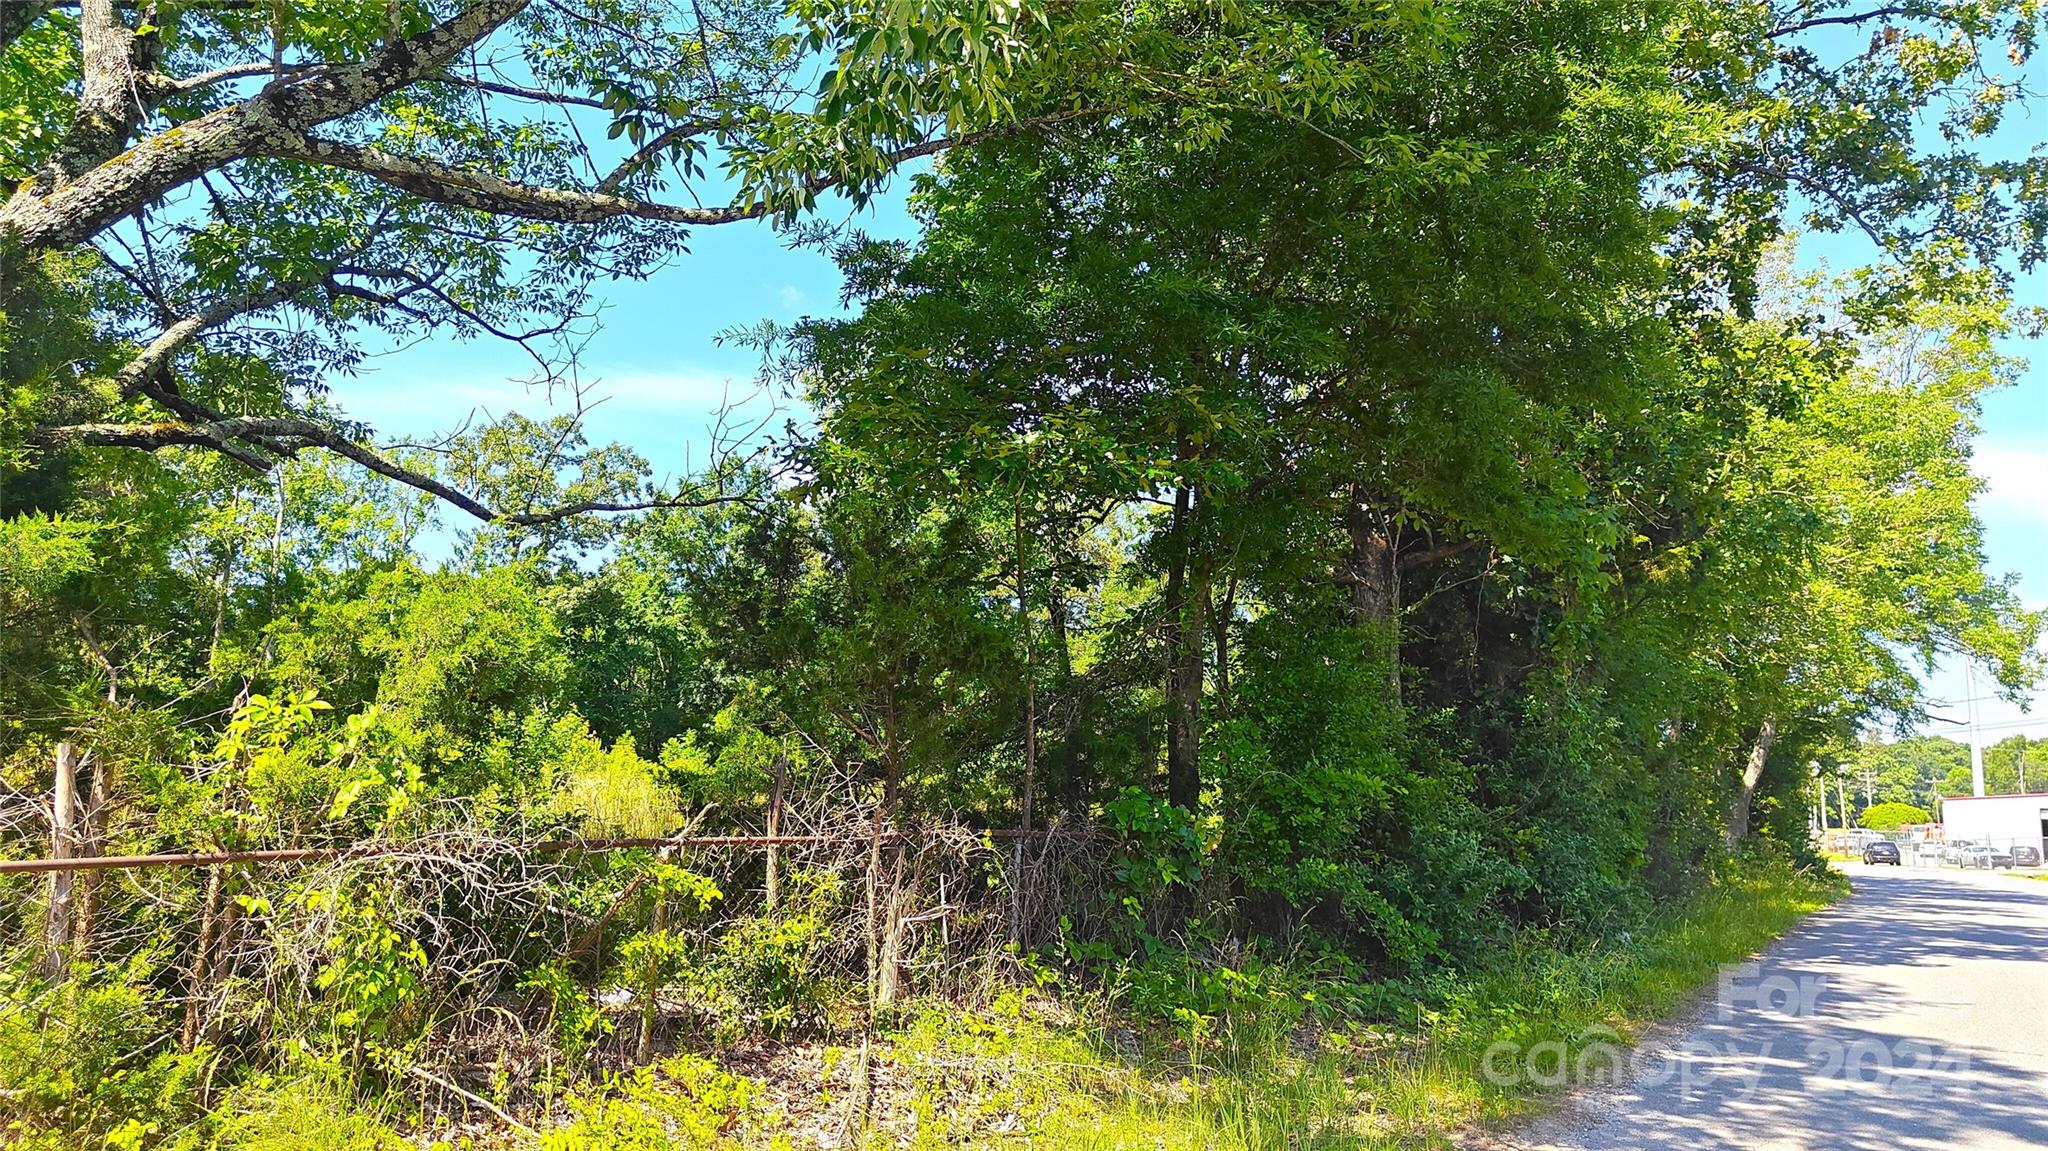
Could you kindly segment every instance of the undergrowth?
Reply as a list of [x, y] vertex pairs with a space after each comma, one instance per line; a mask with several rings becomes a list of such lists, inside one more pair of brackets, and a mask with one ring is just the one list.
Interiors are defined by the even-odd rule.
[[739, 1068], [735, 1047], [680, 1054], [562, 1088], [541, 1113], [454, 1128], [427, 1126], [354, 1087], [343, 1062], [308, 1058], [228, 1085], [213, 1084], [206, 1051], [120, 1058], [109, 1037], [120, 1020], [158, 1009], [123, 992], [73, 988], [70, 1003], [0, 1018], [0, 1086], [13, 1119], [0, 1142], [21, 1148], [172, 1147], [194, 1151], [387, 1151], [409, 1146], [461, 1151], [712, 1151], [717, 1148], [911, 1148], [1031, 1146], [1042, 1151], [1267, 1151], [1445, 1147], [1458, 1129], [1513, 1120], [1556, 1094], [1557, 1082], [1491, 1068], [1489, 1051], [1550, 1047], [1559, 1066], [1574, 1065], [1592, 1045], [1625, 1041], [1711, 984], [1720, 966], [1743, 959], [1846, 889], [1834, 872], [1757, 863], [1731, 866], [1699, 896], [1607, 937], [1565, 944], [1531, 933], [1497, 954], [1468, 956], [1459, 970], [1408, 983], [1373, 982], [1331, 955], [1163, 952], [1105, 974], [1026, 964], [1037, 979], [973, 1011], [936, 1003], [899, 1013], [889, 1025], [822, 1045], [782, 1040]]
[[[1721, 965], [1742, 960], [1847, 890], [1838, 875], [1771, 864], [1734, 867], [1701, 896], [1615, 937], [1568, 948], [1528, 937], [1506, 952], [1430, 982], [1407, 1005], [1360, 1004], [1353, 988], [1303, 978], [1286, 962], [1234, 968], [1237, 1000], [1212, 1016], [1143, 1020], [1121, 1033], [1100, 1008], [1083, 1022], [1048, 1025], [1019, 1010], [998, 1024], [922, 1025], [906, 1029], [898, 1046], [907, 1061], [941, 1069], [966, 1060], [1008, 1067], [1031, 1086], [1013, 1087], [1032, 1147], [1076, 1151], [1153, 1151], [1159, 1147], [1238, 1151], [1445, 1147], [1460, 1128], [1511, 1120], [1545, 1104], [1557, 1087], [1487, 1072], [1487, 1052], [1503, 1042], [1522, 1050], [1551, 1043], [1566, 1062], [1576, 1062], [1589, 1044], [1623, 1042], [1711, 985]], [[996, 1145], [1006, 1125], [957, 1108], [949, 1131], [924, 1135], [928, 1146]]]

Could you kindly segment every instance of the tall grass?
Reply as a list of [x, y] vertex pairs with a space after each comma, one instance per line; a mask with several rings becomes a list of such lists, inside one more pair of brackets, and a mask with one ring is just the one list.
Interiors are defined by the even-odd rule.
[[[1257, 1018], [1218, 1018], [1209, 1044], [1183, 1037], [1152, 1047], [1136, 1061], [1105, 1056], [1104, 1042], [1080, 1028], [1047, 1028], [1020, 1017], [1004, 1033], [1000, 1055], [975, 1038], [976, 1028], [917, 1028], [903, 1035], [901, 1060], [912, 1068], [925, 1056], [938, 1066], [963, 1057], [1012, 1063], [1012, 1098], [1033, 1147], [1058, 1151], [1278, 1151], [1449, 1147], [1457, 1132], [1472, 1125], [1504, 1122], [1546, 1105], [1560, 1090], [1525, 1077], [1489, 1073], [1487, 1052], [1503, 1042], [1522, 1052], [1541, 1045], [1572, 1067], [1591, 1044], [1625, 1044], [1648, 1022], [1667, 1015], [1713, 984], [1721, 966], [1745, 959], [1847, 889], [1839, 876], [1768, 863], [1733, 868], [1701, 895], [1613, 938], [1564, 949], [1534, 938], [1433, 988], [1402, 1023], [1352, 1024], [1324, 1030], [1312, 1048], [1305, 1035]], [[970, 1115], [957, 1115], [953, 1129], [919, 1132], [934, 1144], [999, 1145]], [[1018, 1090], [1014, 1078], [1032, 1079], [1033, 1086]]]

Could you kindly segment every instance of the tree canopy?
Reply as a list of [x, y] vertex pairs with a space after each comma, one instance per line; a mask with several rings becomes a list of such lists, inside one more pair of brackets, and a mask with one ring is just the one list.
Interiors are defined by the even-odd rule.
[[[2039, 326], [2011, 288], [2048, 250], [2048, 156], [2000, 151], [2044, 17], [2036, 3], [1615, 2], [875, 4], [822, 0], [354, 0], [330, 5], [84, 0], [0, 6], [0, 630], [0, 856], [298, 851], [289, 869], [246, 860], [60, 889], [0, 878], [0, 949], [20, 995], [118, 996], [153, 1084], [216, 1073], [237, 1086], [306, 1057], [368, 1098], [512, 1018], [554, 1076], [636, 1060], [694, 1028], [788, 1030], [888, 1009], [977, 980], [1094, 987], [1187, 1026], [1180, 988], [1239, 987], [1203, 966], [1271, 947], [1325, 974], [1362, 1016], [1533, 937], [1576, 947], [1711, 885], [1732, 858], [1805, 856], [1816, 794], [1838, 779], [1880, 820], [1954, 792], [1960, 744], [1871, 738], [1924, 720], [1929, 669], [1968, 659], [2017, 700], [2041, 677], [2040, 619], [1986, 563], [1971, 454], [1983, 396], [2017, 377], [2008, 341]], [[503, 418], [404, 443], [350, 416], [351, 373], [397, 340], [506, 339], [530, 352], [536, 380], [574, 389], [576, 353], [610, 284], [685, 259], [694, 230], [752, 222], [834, 255], [846, 308], [746, 335], [814, 420], [720, 438], [704, 470], [663, 483], [633, 445], [592, 443], [577, 416]], [[0, 1071], [0, 1111], [18, 1106], [52, 1145], [178, 1146], [119, 1083], [57, 1099]], [[820, 222], [822, 200], [862, 201], [907, 181], [915, 234], [887, 239]], [[1992, 790], [2017, 790], [2028, 743], [2017, 736], [1985, 754]], [[1828, 267], [1812, 237], [1840, 232], [1869, 260]], [[443, 516], [464, 530], [430, 559]]]

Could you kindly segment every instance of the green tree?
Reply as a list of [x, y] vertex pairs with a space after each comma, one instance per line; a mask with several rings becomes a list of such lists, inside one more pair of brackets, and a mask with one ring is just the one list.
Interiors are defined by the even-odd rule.
[[1866, 809], [1857, 816], [1858, 826], [1873, 830], [1886, 831], [1910, 824], [1920, 824], [1932, 822], [1932, 816], [1923, 808], [1903, 803], [1881, 803]]

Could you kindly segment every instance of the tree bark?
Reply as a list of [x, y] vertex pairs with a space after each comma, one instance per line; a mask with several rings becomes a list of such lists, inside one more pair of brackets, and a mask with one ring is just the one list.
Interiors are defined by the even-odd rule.
[[[450, 60], [526, 7], [532, 0], [477, 0], [438, 26], [389, 46], [357, 64], [322, 69], [154, 135], [50, 186], [48, 181], [26, 182], [0, 209], [0, 232], [10, 232], [31, 253], [81, 244], [174, 189], [232, 161], [252, 156], [303, 151], [306, 130], [355, 112], [395, 90], [441, 72]], [[128, 34], [124, 28], [106, 34], [111, 39]]]
[[1050, 775], [1049, 788], [1064, 811], [1082, 811], [1087, 806], [1089, 794], [1078, 737], [1090, 722], [1091, 706], [1090, 684], [1075, 679], [1069, 635], [1069, 620], [1064, 587], [1056, 586], [1048, 597], [1048, 627], [1055, 661], [1056, 693], [1061, 711], [1058, 741], [1049, 762]]
[[0, 49], [5, 49], [21, 36], [55, 5], [54, 0], [6, 0], [0, 3]]
[[[109, 756], [95, 752], [83, 758], [90, 768], [85, 788], [79, 792], [74, 785], [78, 814], [78, 853], [82, 858], [102, 855], [105, 851], [112, 783]], [[99, 891], [106, 878], [100, 871], [85, 871], [77, 879], [74, 952], [83, 957], [91, 956], [99, 899]], [[106, 680], [105, 700], [110, 710], [119, 705], [120, 669], [105, 646], [99, 640], [87, 615], [75, 615], [74, 623], [91, 657], [100, 665]]]
[[1027, 840], [1032, 827], [1037, 751], [1037, 729], [1035, 669], [1028, 591], [1022, 492], [1020, 487], [1015, 512], [1014, 532], [1018, 623], [1023, 654], [1024, 700], [1022, 719], [1024, 767], [1020, 798], [1020, 836], [1013, 846], [1011, 886], [1011, 940], [1021, 949], [1029, 947], [1024, 921], [1027, 903], [1025, 861]]
[[1234, 617], [1238, 578], [1234, 570], [1226, 582], [1220, 606], [1205, 607], [1205, 612], [1210, 622], [1214, 646], [1214, 671], [1216, 686], [1214, 708], [1219, 721], [1228, 720], [1232, 702], [1229, 633]]
[[1196, 522], [1202, 511], [1191, 488], [1181, 487], [1176, 492], [1171, 530], [1173, 553], [1164, 596], [1167, 621], [1168, 663], [1165, 687], [1167, 707], [1167, 801], [1193, 813], [1199, 809], [1201, 786], [1199, 757], [1205, 638], [1201, 607], [1208, 599], [1209, 565], [1198, 555]]
[[122, 151], [139, 115], [133, 56], [134, 33], [118, 19], [113, 0], [81, 0], [79, 5], [80, 79], [79, 97], [73, 111], [72, 124], [45, 177], [53, 183], [73, 177]]
[[877, 1008], [891, 1008], [899, 997], [902, 919], [899, 899], [905, 847], [901, 837], [892, 837], [887, 853], [890, 880], [885, 891], [880, 873], [884, 858], [882, 843], [884, 832], [895, 832], [901, 784], [901, 753], [893, 687], [885, 686], [883, 716], [884, 793], [876, 815], [870, 862], [869, 910], [874, 1003]]
[[[68, 871], [55, 871], [50, 875], [48, 907], [46, 911], [44, 974], [53, 979], [63, 976], [70, 959], [73, 902], [72, 895], [73, 874]], [[75, 780], [79, 756], [76, 745], [65, 742], [57, 744], [51, 812], [51, 858], [68, 860], [73, 854], [73, 828], [76, 805]]]
[[223, 881], [223, 867], [209, 868], [201, 906], [199, 937], [191, 958], [188, 974], [188, 987], [180, 1039], [181, 1050], [191, 1052], [200, 1040], [212, 975], [212, 960], [218, 928]]
[[[642, 976], [641, 999], [635, 1057], [636, 1063], [644, 1065], [651, 1061], [656, 1027], [659, 1016], [659, 993], [662, 973], [659, 953], [651, 949]], [[666, 895], [658, 892], [651, 923], [651, 931], [657, 936], [666, 930], [668, 919], [668, 900]]]
[[1371, 500], [1358, 484], [1351, 487], [1344, 526], [1351, 545], [1344, 581], [1349, 585], [1352, 623], [1382, 632], [1378, 653], [1387, 661], [1387, 697], [1397, 710], [1402, 706], [1400, 623], [1402, 603], [1398, 541], [1390, 518], [1374, 511]]
[[1761, 780], [1776, 733], [1775, 717], [1767, 715], [1760, 723], [1752, 742], [1733, 802], [1726, 832], [1726, 846], [1733, 849], [1748, 837], [1754, 794]]

